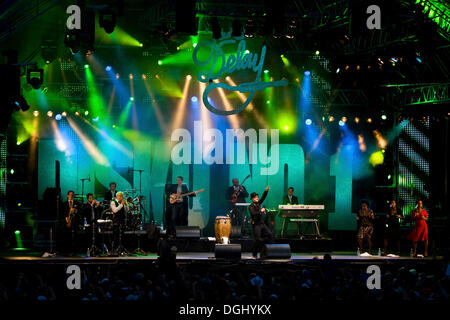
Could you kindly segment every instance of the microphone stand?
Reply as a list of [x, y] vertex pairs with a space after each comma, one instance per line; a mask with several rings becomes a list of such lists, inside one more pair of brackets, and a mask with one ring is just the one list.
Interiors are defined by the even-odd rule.
[[80, 179], [82, 183], [82, 196], [84, 199], [84, 183], [87, 179], [90, 183], [90, 175], [88, 178], [84, 178]]

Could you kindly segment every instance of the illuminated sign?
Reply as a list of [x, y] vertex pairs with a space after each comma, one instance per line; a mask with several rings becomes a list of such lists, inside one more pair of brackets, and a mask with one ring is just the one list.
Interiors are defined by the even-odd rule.
[[[246, 42], [243, 37], [231, 38], [224, 37], [218, 40], [205, 41], [198, 43], [193, 52], [193, 60], [196, 65], [204, 69], [199, 72], [198, 79], [202, 82], [210, 82], [203, 93], [202, 98], [205, 106], [212, 112], [219, 115], [229, 115], [236, 114], [244, 110], [249, 104], [257, 91], [264, 90], [265, 88], [272, 87], [284, 86], [288, 84], [288, 80], [283, 80], [268, 82], [261, 81], [261, 75], [263, 68], [266, 51], [266, 45], [263, 46], [259, 55], [246, 50]], [[248, 97], [240, 106], [233, 110], [220, 110], [211, 105], [208, 99], [209, 92], [217, 88], [222, 88], [231, 91], [237, 91], [243, 93], [249, 93]], [[250, 70], [256, 73], [255, 81], [241, 84], [235, 86], [224, 83], [216, 82], [211, 81], [239, 70]], [[226, 58], [223, 48], [226, 45], [233, 44], [238, 42], [237, 50], [235, 54], [231, 54]], [[198, 54], [201, 48], [209, 48], [209, 55], [207, 59], [203, 61], [199, 60]], [[221, 63], [219, 71], [215, 72], [218, 63]]]

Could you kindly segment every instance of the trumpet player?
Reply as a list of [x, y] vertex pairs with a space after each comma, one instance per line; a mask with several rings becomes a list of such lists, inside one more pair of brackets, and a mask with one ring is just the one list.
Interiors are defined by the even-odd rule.
[[85, 215], [84, 215], [86, 219], [86, 227], [92, 226], [95, 221], [96, 221], [98, 217], [98, 213], [100, 206], [101, 205], [99, 201], [95, 200], [92, 193], [89, 193], [85, 196], [87, 197], [87, 201], [84, 206]]

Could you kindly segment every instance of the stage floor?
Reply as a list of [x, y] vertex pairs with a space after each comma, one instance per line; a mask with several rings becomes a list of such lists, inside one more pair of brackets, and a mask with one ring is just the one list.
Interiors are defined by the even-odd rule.
[[[9, 252], [6, 254], [1, 254], [0, 263], [57, 263], [107, 263], [143, 263], [156, 261], [158, 257], [156, 253], [151, 253], [143, 255], [115, 256], [87, 257], [86, 255], [66, 256], [41, 257], [37, 252]], [[415, 258], [407, 256], [394, 257], [380, 256], [376, 255], [370, 256], [358, 256], [351, 252], [331, 252], [332, 261], [340, 262], [363, 263], [386, 263], [423, 262], [441, 260], [442, 256], [419, 258]], [[256, 259], [248, 252], [243, 252], [240, 261], [250, 263], [254, 262], [263, 263], [313, 263], [318, 260], [322, 260], [324, 253], [292, 253], [291, 259]], [[185, 262], [188, 263], [194, 261], [213, 261], [222, 262], [226, 260], [222, 259], [216, 259], [213, 252], [183, 252], [177, 253], [176, 260], [181, 263]]]

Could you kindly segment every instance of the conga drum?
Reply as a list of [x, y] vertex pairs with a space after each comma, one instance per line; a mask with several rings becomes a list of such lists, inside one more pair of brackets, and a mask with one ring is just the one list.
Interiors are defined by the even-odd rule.
[[229, 217], [223, 216], [217, 216], [215, 222], [215, 236], [217, 241], [221, 243], [222, 243], [222, 238], [229, 238], [231, 231], [231, 220]]

